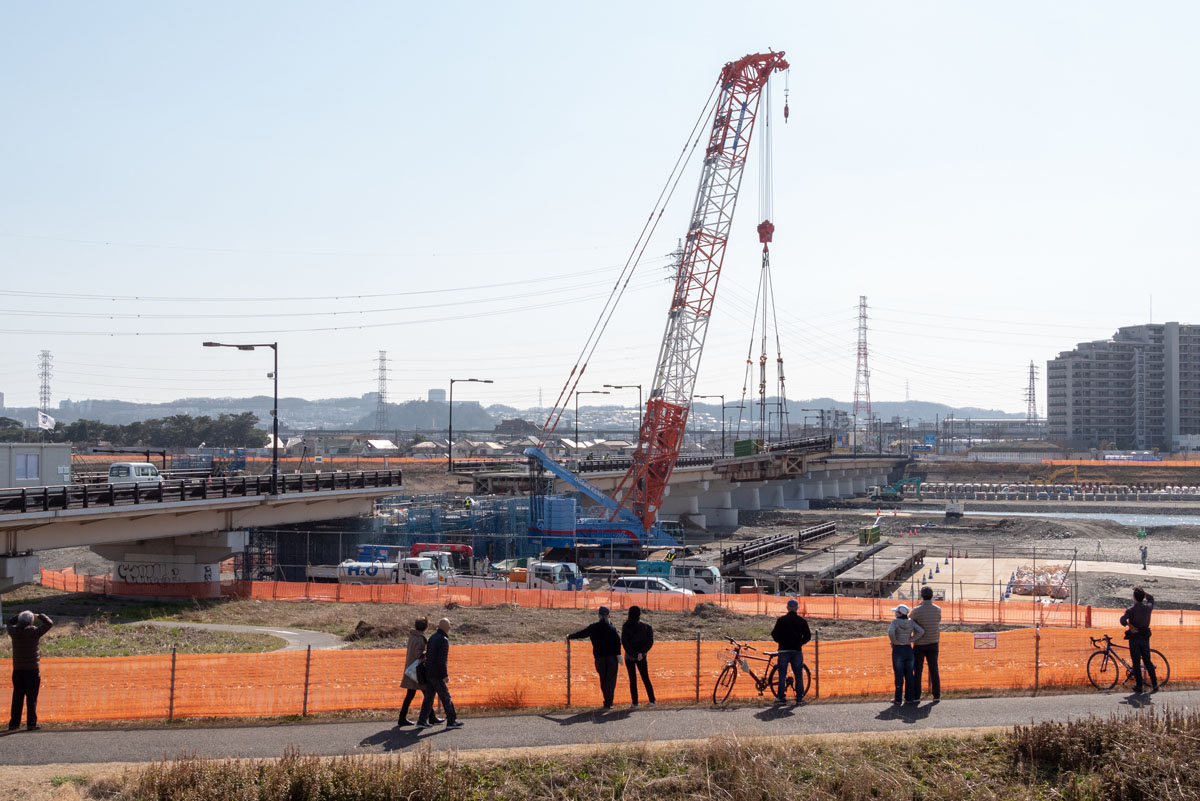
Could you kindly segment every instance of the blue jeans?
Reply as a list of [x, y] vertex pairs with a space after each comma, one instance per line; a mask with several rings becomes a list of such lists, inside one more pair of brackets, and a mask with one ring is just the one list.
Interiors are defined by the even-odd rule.
[[795, 692], [798, 700], [803, 696], [803, 655], [801, 650], [780, 650], [777, 657], [778, 671], [778, 679], [777, 698], [784, 700], [786, 692], [786, 683], [789, 666], [791, 666], [795, 681]]
[[892, 645], [892, 661], [895, 684], [894, 704], [903, 701], [916, 701], [919, 694], [915, 684], [914, 675], [915, 660], [912, 645]]

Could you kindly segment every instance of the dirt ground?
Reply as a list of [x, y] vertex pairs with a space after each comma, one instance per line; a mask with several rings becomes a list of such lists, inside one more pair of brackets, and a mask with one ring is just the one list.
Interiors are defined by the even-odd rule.
[[[879, 520], [883, 540], [898, 546], [927, 548], [927, 564], [943, 560], [946, 554], [966, 552], [977, 559], [990, 557], [993, 552], [1007, 563], [1058, 563], [1069, 564], [1076, 558], [1083, 568], [1070, 581], [1071, 589], [1078, 578], [1078, 602], [1098, 607], [1122, 608], [1129, 605], [1131, 587], [1138, 583], [1155, 595], [1158, 609], [1200, 609], [1200, 581], [1170, 576], [1165, 568], [1200, 569], [1200, 527], [1174, 525], [1147, 527], [1148, 536], [1145, 540], [1137, 538], [1137, 528], [1103, 520], [976, 516], [969, 515], [950, 525], [942, 514], [918, 514], [901, 511], [895, 516], [886, 513]], [[717, 534], [731, 539], [742, 540], [790, 531], [832, 520], [846, 533], [874, 523], [877, 515], [853, 510], [761, 511], [746, 525]], [[1124, 563], [1130, 572], [1088, 571], [1089, 562]], [[1140, 573], [1139, 545], [1148, 547], [1148, 571]]]

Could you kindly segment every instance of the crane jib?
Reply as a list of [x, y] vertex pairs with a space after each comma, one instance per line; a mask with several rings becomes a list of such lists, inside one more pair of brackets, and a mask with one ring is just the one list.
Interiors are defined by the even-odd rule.
[[741, 104], [740, 113], [737, 124], [734, 130], [734, 138], [732, 150], [735, 154], [739, 145], [740, 136], [747, 110], [747, 104], [744, 100]]

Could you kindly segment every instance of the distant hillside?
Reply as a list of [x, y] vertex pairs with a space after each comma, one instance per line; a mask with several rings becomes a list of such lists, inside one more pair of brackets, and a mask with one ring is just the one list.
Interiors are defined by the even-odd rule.
[[[51, 414], [65, 425], [83, 418], [117, 426], [180, 414], [216, 417], [251, 412], [261, 420], [270, 420], [272, 398], [264, 394], [246, 398], [185, 398], [165, 403], [149, 404], [115, 400], [62, 401]], [[321, 429], [372, 430], [376, 420], [376, 393], [367, 393], [362, 396], [310, 400], [285, 396], [279, 400], [281, 426], [286, 431]], [[879, 401], [872, 404], [873, 415], [888, 422], [893, 418], [930, 421], [952, 415], [956, 418], [1021, 418], [1024, 414], [969, 407], [954, 407], [926, 401], [889, 402]], [[455, 429], [487, 431], [505, 419], [522, 418], [541, 424], [546, 419], [547, 409], [522, 409], [500, 404], [485, 408], [476, 402], [456, 402], [454, 416]], [[447, 403], [414, 400], [388, 404], [388, 430], [444, 430], [449, 420]], [[585, 404], [580, 407], [581, 423], [589, 429], [631, 430], [636, 424], [636, 410], [631, 406]], [[812, 410], [852, 411], [853, 403], [826, 398], [787, 400], [788, 416], [793, 425], [800, 425], [805, 415], [813, 416]], [[702, 426], [720, 426], [721, 404], [696, 402], [692, 419]], [[3, 409], [3, 414], [31, 426], [36, 425], [36, 409], [29, 407]], [[758, 416], [749, 401], [741, 414], [747, 422]], [[727, 408], [726, 419], [731, 426], [736, 422], [737, 408]], [[562, 422], [573, 424], [573, 410], [569, 408]], [[767, 406], [777, 411], [776, 399], [770, 398]], [[737, 404], [737, 397], [727, 396], [727, 404]]]

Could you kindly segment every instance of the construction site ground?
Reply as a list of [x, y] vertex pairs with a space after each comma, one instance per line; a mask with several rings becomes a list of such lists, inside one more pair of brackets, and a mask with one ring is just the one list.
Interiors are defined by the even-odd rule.
[[[963, 598], [991, 601], [995, 581], [1005, 581], [1019, 566], [1061, 564], [1074, 565], [1069, 583], [1073, 600], [1092, 606], [1121, 608], [1129, 604], [1131, 586], [1139, 583], [1156, 596], [1159, 608], [1200, 609], [1200, 564], [1196, 558], [1200, 543], [1200, 527], [1187, 525], [1146, 526], [1147, 538], [1137, 537], [1138, 528], [1100, 519], [1058, 519], [1036, 517], [970, 516], [949, 523], [942, 511], [918, 512], [902, 508], [879, 516], [882, 538], [892, 548], [927, 549], [925, 572], [937, 570], [931, 584], [949, 595], [950, 578], [962, 583]], [[843, 510], [767, 511], [743, 515], [747, 523], [736, 528], [710, 532], [708, 541], [702, 544], [713, 551], [757, 538], [801, 529], [831, 520], [839, 525], [839, 536], [803, 548], [800, 555], [828, 547], [844, 548], [857, 547], [857, 529], [875, 524], [876, 510]], [[754, 573], [794, 566], [797, 555], [783, 555], [753, 566]], [[1139, 546], [1148, 547], [1148, 570], [1141, 570]], [[1063, 506], [1042, 507], [1048, 516]], [[1078, 581], [1078, 599], [1073, 595]]]

